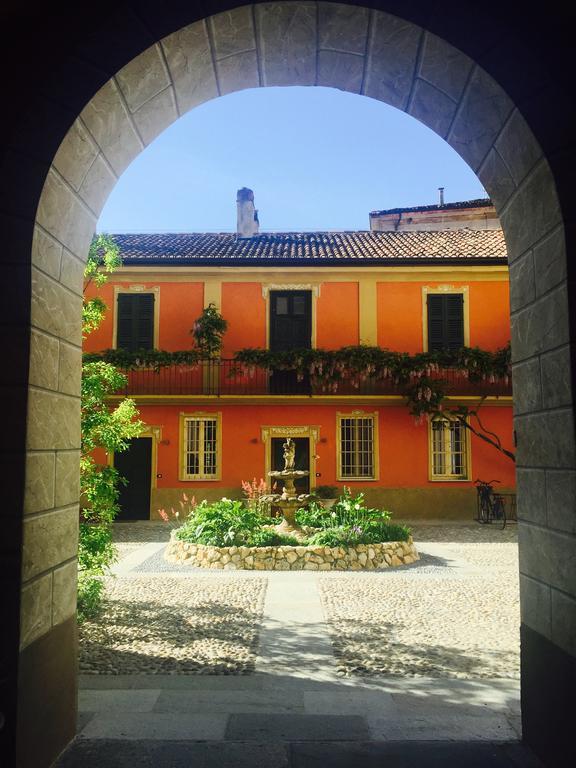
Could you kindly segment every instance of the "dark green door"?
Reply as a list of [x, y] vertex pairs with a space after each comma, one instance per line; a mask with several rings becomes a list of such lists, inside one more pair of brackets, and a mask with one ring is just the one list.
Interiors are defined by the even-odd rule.
[[[296, 447], [295, 454], [295, 470], [310, 471], [310, 443], [309, 438], [293, 438]], [[281, 438], [272, 438], [271, 443], [272, 457], [272, 470], [284, 470], [283, 445], [287, 438]], [[310, 487], [310, 477], [309, 476], [295, 480], [295, 486], [298, 493], [309, 493]], [[283, 488], [279, 487], [276, 492], [281, 492]], [[282, 481], [278, 481], [279, 486]]]
[[[301, 349], [310, 349], [312, 342], [312, 302], [311, 291], [270, 291], [270, 351], [285, 351]], [[274, 394], [309, 394], [310, 390], [309, 377], [306, 373], [300, 381], [295, 371], [277, 370], [272, 373], [270, 380], [270, 392]]]
[[119, 498], [120, 509], [116, 520], [150, 520], [151, 467], [152, 461], [152, 437], [142, 437], [131, 439], [128, 450], [114, 454], [114, 465], [122, 477], [128, 481], [127, 485], [121, 484]]

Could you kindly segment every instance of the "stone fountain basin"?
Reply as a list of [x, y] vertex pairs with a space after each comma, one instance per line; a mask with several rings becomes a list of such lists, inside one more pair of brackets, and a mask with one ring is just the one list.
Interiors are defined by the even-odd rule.
[[223, 547], [196, 544], [177, 540], [174, 531], [163, 556], [168, 562], [210, 569], [239, 570], [299, 570], [320, 571], [343, 570], [370, 570], [407, 565], [420, 559], [411, 537], [407, 542], [388, 542], [373, 544], [361, 544], [349, 547], [301, 546], [284, 546], [250, 547], [241, 546]]

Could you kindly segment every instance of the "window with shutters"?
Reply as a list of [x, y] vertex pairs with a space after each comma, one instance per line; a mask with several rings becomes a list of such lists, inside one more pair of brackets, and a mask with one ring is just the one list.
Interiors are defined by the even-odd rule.
[[428, 351], [438, 351], [443, 349], [452, 350], [459, 349], [465, 345], [464, 309], [464, 296], [462, 292], [440, 293], [429, 292], [427, 296], [427, 345]]
[[338, 450], [338, 480], [377, 479], [378, 460], [377, 455], [377, 414], [354, 413], [350, 414], [337, 414]]
[[221, 476], [221, 414], [203, 414], [181, 415], [181, 465], [180, 480], [218, 480]]
[[467, 429], [459, 420], [446, 417], [436, 417], [429, 420], [430, 480], [469, 480], [469, 450]]
[[136, 351], [140, 349], [154, 349], [155, 293], [126, 293], [122, 292], [117, 294], [116, 331], [116, 348], [131, 351]]

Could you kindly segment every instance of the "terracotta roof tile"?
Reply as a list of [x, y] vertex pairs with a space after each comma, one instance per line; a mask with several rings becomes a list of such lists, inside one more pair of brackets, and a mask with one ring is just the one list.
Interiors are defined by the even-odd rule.
[[460, 229], [444, 231], [389, 232], [311, 232], [293, 233], [289, 232], [263, 233], [248, 239], [238, 239], [235, 233], [145, 234], [112, 234], [119, 245], [124, 264], [193, 264], [197, 263], [240, 264], [290, 264], [306, 262], [323, 263], [375, 263], [430, 262], [434, 263], [459, 262], [493, 262], [506, 260], [506, 248], [502, 230], [483, 231]]

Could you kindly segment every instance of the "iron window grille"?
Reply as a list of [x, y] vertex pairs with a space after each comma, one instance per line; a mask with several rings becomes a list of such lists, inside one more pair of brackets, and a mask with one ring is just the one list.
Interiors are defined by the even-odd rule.
[[375, 427], [374, 416], [340, 416], [339, 421], [339, 435], [340, 439], [339, 454], [339, 479], [375, 479], [376, 475], [375, 468]]
[[185, 418], [184, 469], [187, 479], [216, 479], [219, 473], [218, 418]]

